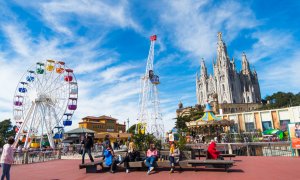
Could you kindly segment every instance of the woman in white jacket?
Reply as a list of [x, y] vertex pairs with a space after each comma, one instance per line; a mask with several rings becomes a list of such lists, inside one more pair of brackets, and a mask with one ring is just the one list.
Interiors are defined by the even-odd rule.
[[7, 180], [10, 180], [10, 172], [11, 164], [13, 164], [14, 160], [13, 154], [14, 154], [12, 145], [15, 141], [13, 137], [9, 137], [11, 138], [8, 138], [8, 143], [3, 146], [3, 149], [0, 162], [2, 167], [2, 173], [1, 180], [4, 180], [5, 176]]

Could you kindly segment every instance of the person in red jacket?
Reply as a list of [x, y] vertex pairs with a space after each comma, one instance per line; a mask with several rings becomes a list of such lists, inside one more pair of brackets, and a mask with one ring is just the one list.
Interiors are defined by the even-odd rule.
[[209, 146], [208, 145], [207, 154], [207, 159], [222, 159], [224, 158], [220, 156], [221, 153], [220, 152], [216, 150], [216, 144], [214, 140], [211, 140], [211, 142]]

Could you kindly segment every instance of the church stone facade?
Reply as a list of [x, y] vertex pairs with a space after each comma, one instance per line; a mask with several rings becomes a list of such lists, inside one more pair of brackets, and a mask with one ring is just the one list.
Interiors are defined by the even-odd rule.
[[230, 103], [234, 104], [253, 103], [261, 103], [261, 98], [260, 89], [257, 74], [255, 70], [251, 71], [247, 58], [245, 53], [242, 54], [242, 70], [238, 71], [236, 68], [234, 59], [230, 60], [227, 51], [226, 45], [222, 39], [222, 33], [218, 33], [217, 53], [217, 57], [216, 62], [213, 62], [213, 75], [208, 75], [206, 66], [204, 60], [201, 61], [200, 75], [196, 74], [196, 84], [197, 104], [204, 105], [206, 101], [217, 101], [221, 104], [225, 104]]

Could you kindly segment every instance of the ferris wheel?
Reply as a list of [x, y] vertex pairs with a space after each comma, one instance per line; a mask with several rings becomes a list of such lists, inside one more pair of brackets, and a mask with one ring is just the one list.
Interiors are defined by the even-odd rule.
[[72, 117], [74, 112], [77, 108], [78, 92], [78, 87], [76, 79], [72, 69], [67, 68], [64, 61], [45, 60], [47, 62], [38, 62], [28, 70], [26, 72], [22, 77], [15, 91], [13, 103], [13, 116], [18, 130], [15, 138], [16, 142], [21, 139], [24, 143], [24, 147], [29, 148], [33, 139], [39, 139], [40, 147], [45, 140], [44, 137], [46, 136], [52, 149], [55, 147], [54, 140], [55, 135], [53, 132], [55, 128], [61, 128], [61, 125], [68, 126], [72, 126]]

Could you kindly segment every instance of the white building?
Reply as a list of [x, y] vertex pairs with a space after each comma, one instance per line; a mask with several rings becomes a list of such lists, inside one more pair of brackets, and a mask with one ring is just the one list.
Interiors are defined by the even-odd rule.
[[258, 79], [257, 74], [255, 70], [251, 71], [247, 58], [245, 53], [242, 54], [242, 70], [237, 72], [234, 59], [230, 60], [227, 51], [226, 45], [222, 39], [222, 33], [219, 32], [218, 35], [217, 52], [217, 56], [216, 63], [213, 63], [213, 75], [208, 75], [204, 60], [202, 60], [201, 64], [200, 73], [200, 77], [197, 72], [196, 81], [196, 86], [197, 104], [204, 105], [206, 101], [213, 101], [214, 94], [217, 94], [219, 104], [228, 103], [261, 103], [261, 97]]

